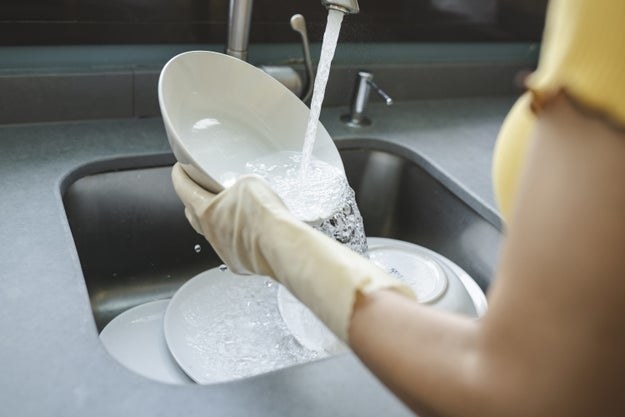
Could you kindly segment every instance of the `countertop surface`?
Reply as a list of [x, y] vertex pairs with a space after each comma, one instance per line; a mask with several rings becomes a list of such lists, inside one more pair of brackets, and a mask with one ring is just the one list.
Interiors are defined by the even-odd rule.
[[[62, 203], [62, 188], [81, 166], [103, 160], [112, 164], [138, 156], [161, 158], [170, 152], [161, 118], [149, 118], [5, 126], [0, 128], [0, 213], [0, 327], [0, 395], [3, 415], [22, 416], [39, 415], [230, 416], [411, 415], [350, 353], [245, 380], [209, 386], [171, 386], [148, 380], [127, 370], [108, 356], [98, 338], [85, 283]], [[393, 149], [401, 148], [493, 224], [500, 226], [491, 190], [490, 164], [496, 135], [503, 119], [514, 99], [510, 97], [403, 101], [391, 107], [372, 105], [369, 112], [375, 124], [368, 128], [348, 128], [337, 121], [344, 108], [325, 108], [321, 119], [334, 140], [367, 139], [376, 140]]]

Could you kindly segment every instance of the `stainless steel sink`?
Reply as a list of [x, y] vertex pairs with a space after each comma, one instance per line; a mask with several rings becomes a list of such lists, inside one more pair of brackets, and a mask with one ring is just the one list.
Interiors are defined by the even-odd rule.
[[[130, 307], [152, 300], [170, 297], [184, 282], [204, 270], [218, 266], [221, 262], [208, 243], [187, 224], [182, 207], [171, 185], [170, 172], [173, 157], [166, 155], [156, 167], [152, 161], [139, 158], [110, 164], [99, 164], [84, 168], [74, 176], [79, 178], [65, 188], [63, 199], [87, 286], [96, 323], [100, 330], [114, 317]], [[400, 150], [390, 152], [377, 141], [351, 140], [338, 143], [349, 181], [356, 192], [358, 205], [363, 216], [367, 236], [388, 237], [416, 243], [442, 253], [464, 269], [486, 290], [492, 276], [500, 238], [500, 231], [470, 207]], [[110, 171], [114, 164], [117, 171]]]

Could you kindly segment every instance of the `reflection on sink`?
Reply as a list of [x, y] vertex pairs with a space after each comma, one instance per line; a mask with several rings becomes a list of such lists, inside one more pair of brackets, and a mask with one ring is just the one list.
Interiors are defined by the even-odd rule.
[[[136, 168], [145, 164], [138, 160], [126, 170], [103, 172], [97, 167], [83, 169], [91, 174], [80, 178], [68, 186], [63, 193], [63, 200], [86, 282], [97, 327], [100, 331], [112, 318], [133, 306], [153, 300], [171, 297], [184, 282], [203, 271], [221, 265], [220, 260], [207, 242], [188, 225], [183, 213], [183, 206], [174, 193], [170, 178], [171, 165]], [[356, 192], [358, 204], [364, 219], [366, 233], [370, 237], [389, 237], [419, 244], [441, 253], [463, 268], [486, 290], [493, 271], [500, 235], [497, 229], [399, 150], [392, 152], [383, 149], [379, 141], [351, 140], [338, 143], [349, 181]]]

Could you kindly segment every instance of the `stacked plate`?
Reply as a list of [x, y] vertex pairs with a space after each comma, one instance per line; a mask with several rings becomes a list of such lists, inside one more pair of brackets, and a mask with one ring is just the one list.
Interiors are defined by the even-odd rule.
[[[170, 300], [156, 301], [137, 306], [119, 315], [104, 328], [100, 337], [108, 352], [126, 367], [148, 378], [167, 383], [182, 384], [194, 381], [201, 384], [217, 383], [256, 375], [337, 354], [347, 349], [313, 314], [284, 288], [267, 277], [257, 276], [238, 276], [226, 270], [216, 268], [204, 272], [185, 283]], [[420, 246], [391, 239], [369, 238], [369, 256], [372, 261], [413, 288], [421, 303], [476, 318], [482, 316], [486, 310], [486, 298], [480, 288], [462, 269], [441, 255]]]

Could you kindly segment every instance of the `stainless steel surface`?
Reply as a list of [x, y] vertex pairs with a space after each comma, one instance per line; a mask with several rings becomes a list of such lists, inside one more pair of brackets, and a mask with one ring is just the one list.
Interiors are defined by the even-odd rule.
[[303, 56], [305, 68], [305, 81], [302, 81], [302, 77], [294, 68], [287, 66], [268, 66], [264, 65], [260, 66], [261, 69], [283, 84], [304, 102], [308, 101], [312, 95], [313, 90], [314, 76], [313, 68], [310, 53], [310, 48], [307, 34], [305, 18], [300, 13], [292, 16], [290, 21], [292, 29], [300, 34], [302, 41]]
[[296, 96], [301, 97], [305, 89], [300, 75], [294, 68], [287, 66], [267, 66], [263, 65], [258, 67], [277, 80], [295, 94]]
[[357, 74], [351, 100], [350, 113], [341, 116], [342, 121], [352, 127], [359, 127], [371, 125], [371, 120], [365, 115], [366, 107], [367, 106], [371, 89], [372, 89], [384, 100], [386, 105], [390, 105], [394, 102], [391, 97], [373, 82], [373, 73], [366, 71], [359, 71]]
[[374, 91], [383, 99], [386, 105], [389, 105], [393, 104], [393, 99], [383, 90], [374, 82], [370, 79], [369, 84]]
[[253, 0], [230, 0], [229, 17], [228, 36], [226, 50], [226, 54], [236, 57], [245, 61], [247, 58], [247, 52], [252, 11], [253, 9]]
[[[228, 30], [228, 37], [226, 49], [226, 54], [245, 60], [247, 59], [247, 52], [249, 40], [249, 34], [251, 22], [251, 17], [253, 9], [253, 0], [230, 0]], [[359, 13], [358, 1], [354, 0], [322, 0], [322, 4], [329, 9], [335, 9], [347, 14]], [[300, 31], [301, 26], [297, 22], [293, 30]]]
[[[101, 329], [115, 316], [133, 306], [147, 301], [170, 297], [186, 280], [209, 268], [219, 266], [221, 262], [208, 243], [189, 226], [183, 214], [183, 207], [172, 189], [170, 177], [170, 166], [164, 166], [94, 174], [79, 179], [68, 188], [62, 197], [86, 282], [97, 327]], [[493, 271], [500, 235], [499, 231], [413, 161], [408, 154], [383, 152], [375, 141], [351, 140], [339, 143], [348, 178], [356, 193], [358, 204], [364, 219], [366, 235], [370, 237], [389, 237], [419, 244], [441, 253], [459, 265], [475, 279], [482, 289], [486, 290]]]
[[293, 30], [301, 34], [304, 62], [306, 73], [306, 79], [301, 97], [302, 101], [307, 102], [312, 96], [314, 84], [314, 74], [311, 56], [310, 53], [310, 48], [306, 26], [306, 22], [304, 16], [300, 14], [296, 14], [291, 17], [290, 23]]
[[355, 14], [359, 12], [359, 6], [357, 0], [321, 0], [322, 4], [328, 9], [335, 9], [347, 14]]
[[[296, 13], [290, 20], [291, 26], [293, 30], [299, 33], [302, 39], [304, 60], [306, 72], [306, 80], [304, 85], [298, 72], [291, 67], [283, 66], [260, 66], [261, 69], [279, 81], [304, 101], [308, 100], [312, 94], [313, 80], [313, 74], [309, 43], [307, 35], [305, 18], [301, 15]], [[226, 48], [226, 53], [230, 55], [245, 61], [247, 60], [249, 41], [249, 35], [251, 23], [251, 18], [253, 10], [253, 0], [230, 0], [229, 18], [228, 27], [228, 36]]]

